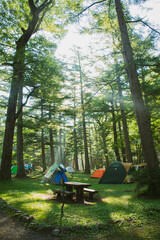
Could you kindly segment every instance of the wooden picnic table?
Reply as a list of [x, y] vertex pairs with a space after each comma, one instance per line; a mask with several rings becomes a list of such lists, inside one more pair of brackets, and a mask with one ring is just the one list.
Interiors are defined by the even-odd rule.
[[91, 186], [91, 184], [90, 183], [74, 182], [64, 182], [65, 187], [66, 185], [66, 190], [68, 191], [72, 191], [73, 193], [73, 188], [76, 189], [76, 202], [81, 203], [85, 202], [84, 201], [84, 193], [83, 188], [85, 188], [89, 186]]

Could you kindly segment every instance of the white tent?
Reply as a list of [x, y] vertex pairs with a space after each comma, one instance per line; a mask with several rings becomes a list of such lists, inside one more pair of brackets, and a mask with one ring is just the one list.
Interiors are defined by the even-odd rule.
[[76, 171], [70, 166], [67, 166], [66, 168], [67, 172], [68, 172], [72, 173]]

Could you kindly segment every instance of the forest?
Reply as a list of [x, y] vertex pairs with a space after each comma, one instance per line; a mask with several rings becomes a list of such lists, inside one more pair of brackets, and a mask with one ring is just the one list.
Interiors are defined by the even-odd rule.
[[[0, 23], [1, 27], [0, 34], [0, 77], [0, 133], [0, 159], [1, 163], [0, 180], [11, 180], [11, 166], [18, 165], [17, 178], [22, 178], [26, 176], [24, 164], [32, 164], [33, 168], [40, 165], [44, 171], [55, 162], [71, 166], [88, 174], [94, 169], [106, 168], [115, 161], [126, 162], [137, 164], [147, 162], [149, 183], [148, 190], [156, 195], [160, 195], [160, 172], [159, 168], [160, 150], [160, 112], [160, 66], [158, 42], [160, 37], [160, 31], [146, 21], [140, 18], [133, 18], [129, 11], [129, 4], [140, 4], [145, 1], [110, 0], [94, 1], [78, 0], [74, 1], [68, 0], [61, 1], [57, 0], [0, 0]], [[67, 34], [68, 26], [79, 25], [79, 34], [92, 37], [92, 43], [86, 52], [79, 47], [73, 45], [72, 54], [67, 62], [63, 56], [56, 56], [58, 45]], [[137, 25], [141, 26], [137, 31]]]

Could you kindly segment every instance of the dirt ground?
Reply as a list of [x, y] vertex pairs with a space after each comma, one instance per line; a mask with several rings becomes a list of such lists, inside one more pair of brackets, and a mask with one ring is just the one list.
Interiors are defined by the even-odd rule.
[[4, 212], [0, 210], [0, 239], [3, 240], [42, 240], [49, 240], [58, 239], [58, 238], [54, 236], [41, 233], [25, 227], [24, 224], [23, 224], [19, 222], [14, 218], [11, 217]]

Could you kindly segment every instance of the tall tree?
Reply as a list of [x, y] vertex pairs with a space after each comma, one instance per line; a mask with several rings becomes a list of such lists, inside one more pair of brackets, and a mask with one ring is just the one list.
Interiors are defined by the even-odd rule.
[[[46, 168], [46, 162], [45, 151], [45, 147], [44, 132], [44, 124], [42, 124], [41, 131], [41, 146], [42, 156], [42, 160], [43, 172], [45, 172]], [[43, 108], [44, 102], [42, 97], [40, 105], [41, 109], [41, 121], [44, 122], [44, 106]]]
[[[147, 190], [155, 195], [160, 195], [159, 176], [158, 174], [159, 170], [159, 165], [155, 148], [152, 134], [150, 121], [150, 117], [143, 100], [141, 88], [137, 73], [136, 66], [133, 55], [133, 51], [131, 45], [127, 28], [126, 24], [127, 20], [125, 20], [123, 9], [122, 5], [121, 0], [115, 0], [114, 2], [117, 15], [118, 23], [121, 36], [122, 45], [125, 64], [125, 67], [127, 70], [132, 99], [134, 104], [134, 109], [136, 114], [137, 122], [139, 130], [142, 146], [144, 159], [148, 166], [149, 171], [149, 175], [148, 175], [150, 182]], [[103, 0], [105, 1], [98, 1], [93, 3], [89, 6], [82, 10], [81, 13], [93, 6], [99, 4], [99, 3], [104, 4], [106, 1], [111, 6], [112, 1]], [[103, 7], [99, 8], [103, 11]], [[139, 0], [134, 2], [140, 2]], [[98, 16], [97, 12], [95, 15]]]
[[113, 127], [114, 143], [114, 149], [117, 161], [121, 162], [119, 161], [121, 161], [119, 151], [118, 139], [117, 132], [117, 122], [115, 114], [115, 111], [113, 97], [113, 88], [112, 90], [112, 94], [110, 102], [111, 102], [111, 111], [112, 117]]
[[74, 116], [74, 154], [75, 168], [77, 170], [79, 170], [78, 157], [78, 153], [77, 138], [77, 133], [76, 118], [76, 97], [75, 84], [75, 80], [74, 82], [74, 88], [73, 92], [74, 90], [74, 95], [73, 99], [74, 103], [74, 114], [73, 112]]
[[[51, 160], [51, 164], [52, 166], [55, 161], [54, 144], [53, 135], [53, 131], [52, 127], [49, 127], [49, 140], [50, 146]], [[49, 106], [49, 120], [51, 123], [52, 119], [52, 115], [51, 106]]]
[[[17, 132], [17, 172], [16, 177], [19, 178], [25, 178], [26, 176], [24, 165], [23, 156], [23, 122], [22, 109], [21, 112], [18, 117]], [[22, 108], [23, 102], [23, 87], [21, 87], [19, 92], [18, 99], [18, 109], [20, 110]]]
[[80, 80], [81, 98], [81, 102], [82, 112], [82, 116], [83, 132], [84, 143], [85, 157], [85, 173], [90, 173], [90, 165], [89, 161], [88, 146], [87, 136], [86, 125], [86, 118], [85, 113], [84, 100], [83, 83], [82, 73], [81, 64], [80, 55], [78, 51], [77, 55], [78, 53], [78, 64], [79, 68]]
[[102, 138], [102, 142], [104, 154], [105, 160], [105, 168], [107, 169], [109, 166], [109, 161], [108, 152], [106, 138], [108, 134], [108, 129], [106, 127], [106, 122], [107, 116], [106, 116], [104, 121], [104, 123], [102, 119], [100, 122], [100, 119], [97, 119], [97, 124], [98, 122], [100, 134]]
[[122, 90], [121, 86], [120, 77], [118, 71], [118, 65], [117, 62], [115, 65], [116, 69], [117, 81], [118, 87], [118, 91], [120, 104], [121, 114], [123, 129], [125, 143], [126, 149], [126, 153], [128, 162], [133, 162], [132, 160], [132, 156], [130, 144], [128, 128], [127, 121], [126, 117], [124, 104], [122, 96]]
[[155, 195], [160, 195], [159, 174], [158, 176], [159, 166], [158, 161], [154, 145], [152, 133], [151, 129], [150, 120], [149, 114], [146, 108], [143, 100], [142, 93], [140, 85], [136, 68], [136, 66], [133, 55], [133, 51], [131, 45], [128, 34], [128, 32], [124, 15], [122, 5], [120, 0], [115, 0], [115, 3], [119, 27], [121, 33], [121, 37], [123, 49], [123, 53], [127, 71], [133, 102], [140, 134], [143, 151], [144, 160], [148, 163], [147, 164], [149, 171], [150, 182], [147, 190]]
[[[28, 0], [28, 4], [31, 18], [28, 15], [28, 25], [26, 29], [22, 28], [23, 33], [16, 42], [16, 49], [13, 62], [13, 74], [12, 79], [9, 99], [8, 103], [7, 116], [5, 132], [3, 146], [2, 160], [0, 174], [0, 179], [3, 180], [10, 180], [11, 178], [11, 169], [12, 151], [14, 131], [15, 126], [15, 122], [17, 118], [16, 109], [17, 101], [17, 97], [23, 82], [24, 76], [24, 71], [25, 49], [28, 42], [31, 37], [38, 29], [44, 17], [47, 10], [54, 2], [53, 0], [47, 0], [43, 2], [38, 6], [37, 7], [34, 1], [35, 0]], [[24, 18], [26, 17], [25, 15]]]

